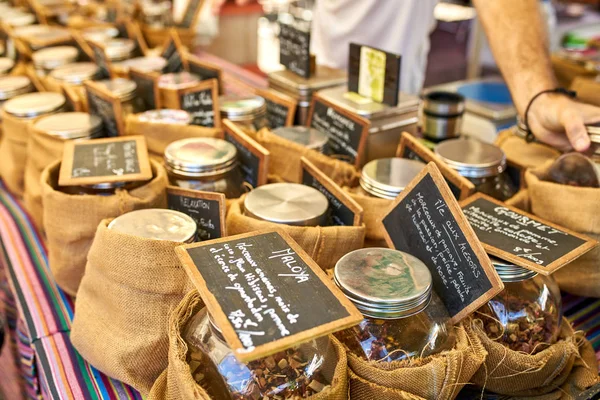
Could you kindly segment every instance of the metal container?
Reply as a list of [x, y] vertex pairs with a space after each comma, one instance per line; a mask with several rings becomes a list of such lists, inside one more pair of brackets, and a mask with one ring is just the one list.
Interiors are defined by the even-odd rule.
[[438, 141], [455, 138], [460, 135], [462, 121], [465, 110], [465, 99], [460, 93], [437, 91], [433, 91], [424, 94], [421, 104], [421, 126], [424, 136], [431, 140]]
[[257, 219], [280, 224], [299, 226], [317, 226], [325, 224], [328, 214], [329, 203], [326, 197], [319, 191], [309, 186], [292, 183], [275, 183], [257, 187], [247, 194], [244, 200], [244, 215]]
[[176, 125], [188, 125], [191, 123], [192, 119], [191, 115], [187, 112], [183, 110], [169, 109], [162, 109], [160, 110], [150, 110], [143, 113], [139, 114], [138, 119], [143, 122], [160, 123]]
[[120, 98], [123, 112], [123, 116], [125, 119], [127, 115], [134, 114], [144, 111], [144, 102], [136, 95], [137, 84], [132, 80], [121, 78], [115, 78], [117, 79], [97, 81], [98, 83], [104, 86], [107, 90]]
[[121, 69], [127, 73], [132, 67], [145, 72], [162, 72], [163, 68], [166, 66], [167, 62], [163, 57], [157, 56], [147, 56], [145, 57], [137, 57], [113, 64], [113, 66]]
[[327, 149], [328, 137], [327, 135], [321, 132], [316, 129], [304, 126], [294, 126], [292, 127], [281, 127], [272, 131], [273, 134], [301, 145], [310, 149], [315, 150], [321, 153], [325, 153]]
[[65, 97], [61, 93], [45, 92], [39, 92], [20, 95], [9, 100], [4, 103], [4, 111], [14, 117], [21, 119], [30, 119], [63, 111], [66, 103]]
[[51, 77], [61, 82], [75, 86], [81, 86], [86, 81], [96, 80], [100, 75], [100, 70], [97, 64], [90, 62], [78, 62], [76, 63], [67, 64], [53, 70], [50, 74]]
[[25, 76], [16, 75], [14, 76], [8, 76], [0, 77], [0, 102], [3, 102], [17, 96], [36, 91], [30, 79]]
[[108, 26], [95, 26], [83, 29], [82, 36], [85, 40], [103, 43], [118, 37], [119, 33], [118, 29], [116, 27]]
[[236, 123], [246, 129], [252, 131], [257, 131], [267, 125], [266, 114], [266, 102], [262, 97], [256, 96], [249, 97], [223, 96], [219, 100], [221, 119], [228, 119]]
[[419, 99], [416, 96], [400, 93], [398, 106], [394, 107], [379, 103], [353, 93], [348, 92], [346, 86], [341, 86], [320, 91], [319, 95], [324, 99], [349, 112], [367, 119], [371, 122], [366, 145], [364, 162], [382, 158], [394, 157], [402, 132], [417, 133]]
[[387, 199], [395, 199], [404, 189], [423, 169], [426, 165], [419, 161], [400, 158], [386, 158], [371, 161], [363, 167], [359, 183], [362, 190], [370, 196]]
[[15, 62], [11, 59], [7, 57], [0, 57], [0, 76], [3, 76], [8, 74], [13, 68], [15, 64]]
[[46, 48], [36, 51], [32, 54], [32, 59], [36, 72], [40, 76], [45, 76], [53, 70], [59, 67], [75, 62], [79, 55], [79, 51], [76, 47], [70, 46], [57, 46]]
[[159, 77], [158, 84], [159, 88], [175, 90], [183, 89], [193, 87], [197, 85], [200, 81], [200, 77], [194, 74], [184, 71], [181, 72], [164, 74]]
[[305, 125], [307, 120], [313, 93], [328, 88], [345, 85], [347, 82], [347, 73], [345, 70], [335, 69], [317, 65], [315, 72], [309, 79], [303, 78], [288, 70], [282, 70], [270, 73], [268, 77], [269, 87], [275, 90], [283, 93], [297, 100], [298, 104], [295, 121], [295, 125]]
[[116, 218], [109, 223], [108, 228], [122, 233], [143, 238], [181, 243], [194, 243], [197, 227], [195, 221], [187, 215], [178, 211], [165, 209], [144, 209], [129, 212]]
[[82, 112], [63, 112], [40, 118], [35, 122], [34, 127], [36, 130], [44, 132], [49, 135], [65, 140], [86, 139], [98, 138], [103, 136], [102, 121], [98, 116]]
[[111, 62], [117, 62], [126, 60], [132, 58], [135, 47], [136, 46], [134, 41], [130, 39], [122, 38], [117, 38], [109, 40], [105, 44], [105, 52], [107, 56]]

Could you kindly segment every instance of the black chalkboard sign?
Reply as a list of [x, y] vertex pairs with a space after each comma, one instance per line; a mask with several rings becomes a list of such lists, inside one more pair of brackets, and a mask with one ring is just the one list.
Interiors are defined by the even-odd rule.
[[321, 98], [318, 93], [313, 96], [311, 109], [309, 113], [307, 125], [327, 135], [329, 139], [328, 145], [333, 154], [340, 156], [345, 160], [358, 166], [361, 164], [370, 125], [369, 121], [357, 115], [352, 114]]
[[84, 83], [86, 91], [89, 114], [98, 115], [102, 120], [107, 137], [114, 137], [119, 136], [124, 133], [124, 125], [122, 109], [120, 99], [105, 90], [96, 82], [89, 81]]
[[358, 226], [362, 224], [363, 208], [358, 204], [344, 191], [305, 157], [301, 157], [302, 172], [301, 183], [305, 185], [310, 186], [318, 190], [326, 196], [329, 202], [330, 208], [330, 213], [332, 225], [347, 226]]
[[269, 355], [300, 343], [349, 327], [361, 321], [363, 317], [320, 268], [285, 232], [271, 230], [229, 237], [202, 243], [177, 247], [176, 251], [190, 278], [198, 290], [210, 313], [236, 357], [241, 361], [245, 362]]
[[169, 186], [167, 190], [167, 200], [168, 208], [174, 210], [182, 212], [192, 218], [196, 222], [198, 230], [197, 237], [199, 241], [212, 240], [226, 236], [225, 227], [225, 197], [222, 193], [205, 192], [185, 189]]
[[167, 62], [163, 69], [163, 73], [173, 73], [180, 72], [184, 70], [184, 65], [182, 57], [181, 44], [178, 34], [172, 30], [169, 38], [167, 42], [164, 46], [161, 55]]
[[488, 196], [478, 193], [461, 203], [464, 214], [488, 253], [523, 267], [548, 275], [599, 245], [595, 240], [546, 221], [498, 201]]
[[124, 182], [148, 180], [152, 178], [152, 174], [145, 140], [143, 136], [129, 136], [125, 137], [74, 141], [66, 141], [59, 176], [59, 186], [72, 186], [89, 185], [113, 182]]
[[232, 122], [228, 120], [223, 120], [224, 132], [224, 138], [235, 146], [237, 150], [237, 156], [244, 179], [250, 186], [254, 188], [267, 183], [268, 173], [268, 169], [269, 151], [255, 141], [247, 135], [238, 127]]
[[218, 102], [218, 82], [214, 78], [208, 81], [204, 81], [193, 87], [182, 89], [178, 91], [179, 104], [179, 108], [188, 112], [192, 117], [192, 124], [207, 127], [215, 127], [220, 128], [221, 124]]
[[99, 80], [104, 79], [109, 79], [110, 77], [111, 63], [106, 54], [104, 48], [94, 42], [87, 42], [92, 51], [94, 58], [95, 62], [98, 66], [99, 70]]
[[189, 0], [185, 11], [184, 16], [180, 23], [177, 24], [177, 26], [188, 29], [194, 27], [200, 13], [200, 9], [204, 1], [202, 0]]
[[265, 90], [257, 89], [257, 94], [265, 99], [267, 108], [267, 121], [270, 129], [274, 129], [286, 126], [292, 126], [294, 122], [297, 105], [297, 102], [291, 98], [287, 96], [279, 94], [272, 90]]
[[280, 46], [280, 63], [292, 72], [306, 79], [310, 78], [310, 38], [311, 34], [309, 29], [304, 30], [289, 24], [280, 23], [280, 32], [279, 36]]
[[185, 63], [184, 63], [187, 68], [188, 72], [197, 75], [201, 81], [212, 79], [217, 79], [219, 89], [219, 93], [223, 93], [223, 88], [222, 69], [218, 66], [200, 59], [197, 57], [187, 52], [184, 53]]
[[136, 22], [127, 22], [126, 27], [127, 37], [132, 40], [133, 40], [135, 44], [135, 48], [133, 53], [135, 57], [141, 57], [145, 55], [148, 51], [148, 47], [142, 33], [138, 23]]
[[131, 80], [135, 82], [137, 86], [136, 89], [137, 96], [143, 101], [145, 110], [154, 110], [160, 108], [160, 94], [158, 84], [159, 75], [154, 72], [148, 72], [142, 71], [132, 68], [129, 73]]
[[390, 247], [409, 253], [423, 261], [428, 267], [432, 275], [435, 290], [442, 300], [455, 323], [473, 312], [502, 290], [503, 285], [483, 249], [469, 225], [435, 164], [431, 162], [396, 199], [382, 222], [387, 242]]

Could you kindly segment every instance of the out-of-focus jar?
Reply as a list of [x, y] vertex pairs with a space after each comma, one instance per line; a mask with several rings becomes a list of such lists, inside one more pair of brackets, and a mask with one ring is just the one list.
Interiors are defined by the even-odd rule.
[[34, 128], [51, 136], [65, 140], [88, 139], [98, 138], [103, 136], [102, 121], [98, 116], [82, 112], [63, 112], [40, 118], [34, 124]]
[[24, 76], [14, 75], [16, 76], [8, 76], [0, 77], [0, 107], [2, 107], [5, 102], [17, 96], [36, 91], [31, 81], [28, 77]]
[[102, 85], [110, 92], [119, 97], [121, 101], [122, 110], [124, 120], [128, 115], [143, 112], [145, 106], [143, 100], [136, 95], [137, 84], [132, 80], [121, 78], [117, 78], [115, 79], [98, 81], [98, 83]]
[[100, 43], [104, 43], [110, 40], [118, 37], [119, 32], [117, 28], [112, 26], [92, 26], [82, 30], [82, 37], [86, 40]]
[[13, 60], [7, 57], [0, 57], [0, 76], [3, 76], [8, 74], [13, 68], [15, 64]]
[[164, 1], [160, 2], [142, 2], [142, 16], [145, 23], [147, 25], [154, 28], [163, 28], [172, 25], [172, 18], [171, 1]]
[[91, 81], [97, 79], [100, 75], [100, 70], [96, 64], [92, 62], [77, 62], [61, 66], [53, 70], [50, 74], [51, 77], [63, 83], [73, 86], [82, 86], [85, 81]]
[[37, 51], [52, 45], [53, 46], [61, 44], [66, 45], [72, 42], [73, 39], [68, 29], [62, 27], [46, 25], [29, 25], [31, 26], [26, 26], [15, 29], [15, 37], [18, 37], [28, 43], [32, 50]]
[[57, 189], [64, 193], [74, 195], [89, 195], [110, 196], [115, 194], [116, 190], [121, 189], [130, 191], [144, 185], [148, 181], [138, 181], [134, 182], [108, 182], [95, 184], [74, 186], [61, 186]]
[[394, 200], [404, 189], [423, 169], [426, 165], [420, 161], [400, 158], [386, 158], [371, 161], [363, 167], [359, 183], [360, 193], [373, 197]]
[[187, 215], [178, 211], [166, 209], [143, 209], [129, 212], [122, 215], [109, 222], [108, 229], [135, 236], [149, 239], [169, 241], [181, 243], [193, 243], [195, 239], [197, 227], [195, 221]]
[[256, 132], [262, 128], [267, 126], [266, 111], [266, 103], [264, 99], [258, 96], [244, 97], [222, 96], [219, 101], [221, 119], [229, 119], [239, 125], [244, 129], [252, 132]]
[[65, 97], [61, 93], [45, 92], [39, 92], [20, 95], [5, 102], [3, 107], [5, 112], [13, 117], [26, 120], [57, 113], [63, 111], [66, 103]]
[[424, 136], [429, 139], [437, 142], [458, 137], [460, 134], [463, 116], [465, 111], [465, 97], [458, 93], [441, 91], [431, 91], [424, 95], [420, 106], [421, 124], [421, 128]]
[[273, 134], [301, 145], [310, 149], [315, 150], [321, 153], [327, 153], [328, 136], [316, 129], [310, 127], [300, 126], [294, 126], [292, 127], [281, 127], [272, 131]]
[[197, 75], [184, 71], [181, 72], [164, 74], [159, 77], [158, 84], [159, 88], [175, 90], [183, 89], [193, 87], [197, 85], [200, 81], [200, 79]]
[[329, 203], [326, 197], [319, 191], [309, 186], [292, 183], [274, 183], [257, 187], [247, 194], [244, 200], [244, 215], [257, 219], [279, 224], [299, 226], [313, 226], [326, 225], [328, 215]]
[[124, 38], [115, 38], [117, 39], [112, 39], [104, 43], [105, 49], [105, 53], [108, 58], [111, 62], [120, 62], [132, 58], [135, 50], [135, 43], [133, 40]]
[[476, 313], [475, 317], [481, 319], [485, 332], [490, 338], [503, 344], [510, 349], [531, 354], [539, 352], [557, 341], [560, 330], [562, 315], [561, 295], [558, 285], [552, 276], [545, 276], [529, 270], [498, 259], [492, 258], [492, 262], [505, 287], [503, 291], [492, 299]]
[[127, 73], [131, 68], [135, 68], [138, 70], [146, 72], [162, 72], [163, 68], [166, 66], [167, 62], [163, 57], [157, 56], [147, 56], [143, 57], [137, 57], [113, 64], [113, 66], [121, 69]]
[[418, 259], [409, 254], [387, 248], [366, 248], [350, 252], [339, 260], [334, 269], [334, 282], [364, 315], [363, 321], [358, 325], [335, 334], [351, 352], [367, 361], [390, 362], [415, 357], [423, 358], [454, 347], [455, 338], [447, 311], [442, 303], [432, 290], [432, 278], [429, 269]]
[[191, 123], [192, 119], [191, 115], [187, 112], [183, 110], [171, 109], [161, 109], [159, 110], [150, 110], [142, 113], [138, 115], [138, 119], [143, 122], [162, 123], [176, 125], [188, 125]]
[[165, 150], [164, 159], [170, 182], [172, 185], [188, 189], [222, 193], [228, 198], [239, 198], [243, 192], [243, 180], [237, 159], [237, 149], [230, 143], [220, 139], [212, 138], [190, 138], [172, 142]]
[[504, 201], [512, 197], [516, 194], [517, 190], [516, 186], [505, 172], [507, 167], [506, 157], [503, 151], [495, 145], [485, 143], [475, 139], [464, 139], [460, 138], [456, 139], [447, 140], [438, 144], [435, 149], [435, 153], [445, 162], [462, 176], [470, 180], [475, 186], [477, 191], [486, 194], [499, 200]]
[[32, 54], [32, 59], [36, 72], [40, 76], [45, 76], [53, 70], [59, 67], [75, 62], [79, 56], [79, 52], [77, 48], [72, 46], [57, 46], [46, 48], [36, 51]]
[[190, 321], [183, 335], [189, 349], [187, 359], [191, 373], [198, 385], [205, 389], [212, 398], [222, 400], [265, 400], [304, 399], [320, 392], [332, 382], [336, 360], [336, 354], [328, 337], [323, 337], [300, 344], [266, 357], [246, 363], [239, 362], [225, 341], [221, 330], [205, 309], [201, 309]]

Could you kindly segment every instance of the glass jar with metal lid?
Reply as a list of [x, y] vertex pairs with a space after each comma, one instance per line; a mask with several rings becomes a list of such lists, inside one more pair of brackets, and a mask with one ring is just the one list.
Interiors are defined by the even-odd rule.
[[20, 95], [5, 102], [3, 107], [5, 112], [13, 117], [21, 119], [31, 119], [63, 111], [66, 103], [65, 97], [61, 93], [45, 92], [39, 92]]
[[86, 139], [98, 138], [103, 136], [102, 121], [98, 116], [82, 112], [65, 112], [43, 117], [34, 123], [34, 128], [51, 136], [65, 140]]
[[171, 16], [172, 14], [171, 5], [171, 1], [164, 1], [160, 2], [143, 2], [142, 5], [142, 10], [141, 10], [145, 24], [153, 28], [163, 28], [171, 25], [173, 21]]
[[167, 63], [166, 59], [162, 57], [158, 56], [147, 56], [143, 57], [135, 57], [121, 62], [113, 63], [113, 66], [127, 72], [134, 67], [138, 70], [146, 72], [162, 72]]
[[158, 110], [152, 110], [146, 111], [138, 115], [138, 119], [143, 122], [160, 123], [176, 125], [188, 125], [192, 122], [192, 118], [190, 114], [184, 110], [170, 109], [162, 109]]
[[460, 134], [463, 116], [466, 108], [466, 102], [464, 96], [458, 93], [445, 91], [430, 91], [423, 96], [421, 104], [421, 129], [425, 137], [436, 142], [458, 137]]
[[15, 62], [11, 59], [7, 57], [0, 57], [0, 76], [3, 76], [8, 74], [13, 68], [15, 64]]
[[186, 71], [181, 72], [164, 74], [159, 77], [158, 84], [159, 88], [175, 90], [187, 88], [192, 87], [198, 84], [200, 80], [199, 76], [190, 73]]
[[14, 75], [16, 76], [8, 76], [0, 77], [0, 108], [7, 101], [17, 96], [36, 91], [31, 81], [28, 77], [24, 76]]
[[432, 290], [432, 276], [426, 265], [414, 256], [396, 250], [384, 248], [365, 248], [348, 253], [338, 261], [334, 269], [334, 281], [350, 301], [362, 312], [364, 319], [356, 326], [336, 334], [352, 353], [368, 361], [385, 362], [398, 361], [414, 357], [423, 358], [453, 347], [455, 338], [447, 311], [441, 301]]
[[100, 70], [96, 63], [90, 62], [75, 62], [77, 63], [72, 63], [61, 66], [53, 70], [50, 74], [51, 77], [63, 83], [73, 86], [81, 86], [86, 81], [91, 81], [97, 79], [100, 75]]
[[426, 165], [419, 161], [400, 158], [386, 158], [371, 161], [364, 166], [359, 181], [361, 192], [369, 196], [392, 200], [396, 198], [404, 189], [423, 169]]
[[172, 185], [188, 189], [223, 193], [228, 198], [238, 198], [244, 191], [244, 183], [237, 159], [237, 149], [230, 143], [222, 139], [210, 138], [190, 138], [174, 141], [165, 149], [164, 160], [169, 177], [169, 181]]
[[259, 130], [267, 125], [266, 114], [266, 103], [264, 99], [258, 96], [245, 97], [223, 96], [219, 100], [221, 119], [229, 119], [248, 131], [254, 132]]
[[168, 241], [180, 243], [193, 243], [195, 239], [197, 227], [195, 221], [187, 215], [178, 211], [166, 209], [143, 209], [129, 212], [114, 219], [108, 224], [108, 229], [134, 236], [150, 239]]
[[309, 186], [292, 183], [274, 183], [257, 187], [247, 194], [244, 200], [244, 215], [257, 219], [280, 224], [299, 226], [323, 226], [327, 224], [329, 205], [327, 198], [319, 191]]
[[321, 153], [327, 153], [328, 136], [325, 134], [313, 128], [302, 126], [294, 126], [292, 127], [281, 127], [272, 131], [273, 134], [301, 145], [310, 149], [315, 150]]
[[130, 191], [140, 187], [147, 183], [147, 181], [136, 181], [134, 182], [109, 182], [86, 185], [72, 186], [61, 186], [58, 188], [61, 192], [72, 195], [89, 195], [110, 196], [115, 194], [117, 190], [125, 190]]
[[110, 92], [118, 97], [121, 101], [122, 110], [123, 114], [123, 118], [131, 114], [135, 114], [144, 111], [145, 106], [143, 100], [136, 95], [137, 84], [131, 80], [123, 78], [117, 78], [115, 79], [98, 81], [98, 83], [106, 88]]
[[477, 191], [486, 194], [499, 200], [504, 201], [510, 198], [516, 194], [517, 189], [506, 173], [507, 163], [505, 154], [501, 149], [494, 145], [482, 142], [475, 139], [464, 139], [460, 138], [447, 140], [438, 144], [435, 149], [435, 153], [445, 162], [462, 176], [470, 180], [475, 186]]
[[499, 276], [504, 284], [504, 290], [492, 299], [475, 314], [475, 318], [480, 319], [488, 337], [503, 344], [513, 350], [530, 354], [537, 353], [558, 340], [562, 318], [561, 295], [558, 285], [552, 276], [545, 276], [525, 268], [492, 257], [492, 262]]
[[124, 38], [116, 38], [105, 42], [105, 52], [107, 56], [111, 62], [117, 62], [126, 60], [131, 58], [135, 50], [135, 43], [133, 40]]
[[118, 28], [111, 26], [92, 26], [82, 30], [82, 36], [85, 40], [103, 43], [118, 37], [119, 33]]
[[69, 30], [61, 27], [44, 25], [33, 25], [20, 28], [16, 31], [15, 35], [24, 40], [27, 41], [32, 50], [36, 51], [51, 45], [66, 44], [71, 43], [73, 40]]
[[77, 48], [72, 46], [56, 46], [46, 48], [36, 51], [32, 55], [32, 60], [35, 68], [38, 75], [44, 76], [58, 67], [75, 62], [79, 56], [79, 52]]

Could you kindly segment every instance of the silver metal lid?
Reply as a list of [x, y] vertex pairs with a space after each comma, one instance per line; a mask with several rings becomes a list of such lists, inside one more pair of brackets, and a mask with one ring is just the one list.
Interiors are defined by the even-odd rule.
[[20, 95], [9, 100], [4, 105], [4, 110], [8, 113], [19, 118], [32, 118], [43, 115], [55, 113], [64, 107], [66, 100], [63, 94], [51, 92], [37, 92]]
[[237, 149], [230, 143], [224, 140], [215, 138], [189, 138], [175, 141], [168, 145], [165, 151], [164, 158], [166, 169], [180, 175], [190, 177], [195, 177], [212, 176], [228, 172], [237, 166]]
[[124, 101], [129, 100], [136, 96], [135, 90], [136, 92], [137, 84], [133, 81], [128, 79], [120, 78], [115, 79], [98, 81], [98, 83], [102, 85], [109, 91]]
[[161, 88], [173, 89], [174, 90], [187, 88], [192, 87], [198, 84], [200, 80], [199, 76], [190, 73], [185, 71], [181, 71], [183, 72], [165, 74], [160, 76], [158, 82], [158, 86]]
[[365, 248], [348, 253], [339, 260], [334, 269], [334, 281], [346, 296], [365, 316], [384, 319], [394, 319], [407, 317], [418, 313], [427, 307], [431, 298], [432, 288], [432, 279], [430, 271], [424, 263], [412, 255], [392, 249], [382, 248]]
[[479, 178], [495, 176], [503, 172], [506, 168], [506, 157], [503, 151], [495, 145], [490, 144], [474, 139], [467, 139], [460, 138], [443, 141], [435, 147], [435, 153], [452, 168], [459, 172], [460, 175], [469, 178]]
[[464, 113], [466, 105], [465, 98], [460, 94], [455, 92], [439, 91], [430, 91], [423, 96], [422, 107], [423, 105], [423, 112], [441, 117], [449, 117], [461, 115]]
[[327, 198], [319, 191], [309, 186], [292, 183], [275, 183], [257, 187], [247, 194], [244, 201], [244, 214], [253, 218], [280, 224], [300, 226], [313, 226], [322, 225], [325, 221], [329, 205]]
[[4, 75], [8, 74], [13, 67], [14, 67], [15, 63], [13, 60], [7, 57], [0, 57], [0, 75]]
[[75, 139], [100, 137], [102, 130], [102, 120], [97, 116], [82, 112], [63, 112], [40, 118], [34, 125], [35, 128], [48, 134], [59, 138], [68, 140]]
[[292, 72], [286, 69], [270, 73], [268, 77], [270, 87], [279, 87], [296, 95], [307, 95], [322, 89], [345, 84], [348, 80], [346, 70], [332, 68], [320, 65], [317, 65], [314, 74], [308, 79], [303, 78]]
[[50, 76], [58, 80], [74, 85], [82, 85], [86, 81], [93, 80], [99, 76], [100, 70], [97, 64], [90, 62], [75, 62], [77, 63], [72, 63], [61, 66], [53, 70], [50, 74]]
[[146, 57], [137, 57], [126, 60], [118, 63], [114, 63], [114, 65], [122, 69], [128, 70], [131, 68], [135, 68], [138, 70], [146, 72], [161, 72], [166, 65], [168, 61], [162, 57], [158, 56], [148, 56]]
[[368, 193], [376, 197], [387, 199], [395, 199], [404, 189], [423, 169], [426, 165], [420, 161], [400, 158], [385, 158], [371, 161], [363, 167], [359, 182], [361, 187]]
[[0, 100], [7, 100], [19, 95], [35, 91], [34, 90], [34, 87], [30, 79], [25, 76], [16, 75], [14, 76], [8, 76], [0, 77]]
[[63, 65], [75, 62], [78, 58], [79, 52], [77, 48], [72, 46], [57, 46], [46, 48], [36, 51], [32, 54], [32, 60], [35, 66], [38, 68], [44, 69], [49, 71]]
[[150, 110], [142, 113], [138, 115], [139, 120], [143, 122], [164, 123], [168, 124], [181, 125], [188, 125], [191, 123], [192, 119], [191, 115], [187, 112], [183, 110], [173, 109], [162, 109], [158, 110]]
[[135, 43], [133, 40], [124, 38], [118, 38], [109, 40], [105, 44], [105, 52], [107, 57], [112, 61], [119, 61], [124, 60], [129, 58], [135, 49]]
[[122, 233], [144, 238], [182, 243], [189, 243], [193, 241], [196, 233], [197, 227], [195, 222], [192, 218], [185, 214], [174, 210], [164, 209], [145, 209], [128, 212], [116, 218], [109, 223], [108, 228]]
[[234, 121], [262, 114], [266, 112], [266, 102], [262, 97], [258, 96], [247, 97], [223, 96], [219, 100], [220, 112], [222, 117]]
[[328, 142], [328, 136], [316, 129], [304, 126], [295, 126], [291, 127], [281, 127], [272, 131], [273, 134], [306, 147], [323, 153]]
[[20, 27], [30, 25], [34, 23], [36, 18], [34, 14], [27, 13], [21, 12], [16, 12], [4, 18], [3, 17], [1, 21], [13, 27]]
[[83, 38], [86, 40], [103, 43], [118, 36], [119, 32], [116, 27], [108, 26], [94, 26], [83, 29], [82, 34]]
[[46, 34], [52, 31], [52, 27], [48, 25], [35, 24], [33, 25], [24, 26], [20, 27], [16, 27], [13, 31], [14, 37], [22, 38], [23, 37], [42, 37]]
[[489, 257], [496, 271], [503, 282], [517, 282], [532, 278], [538, 275], [538, 273], [534, 271], [513, 264], [507, 261], [502, 260], [492, 256]]

